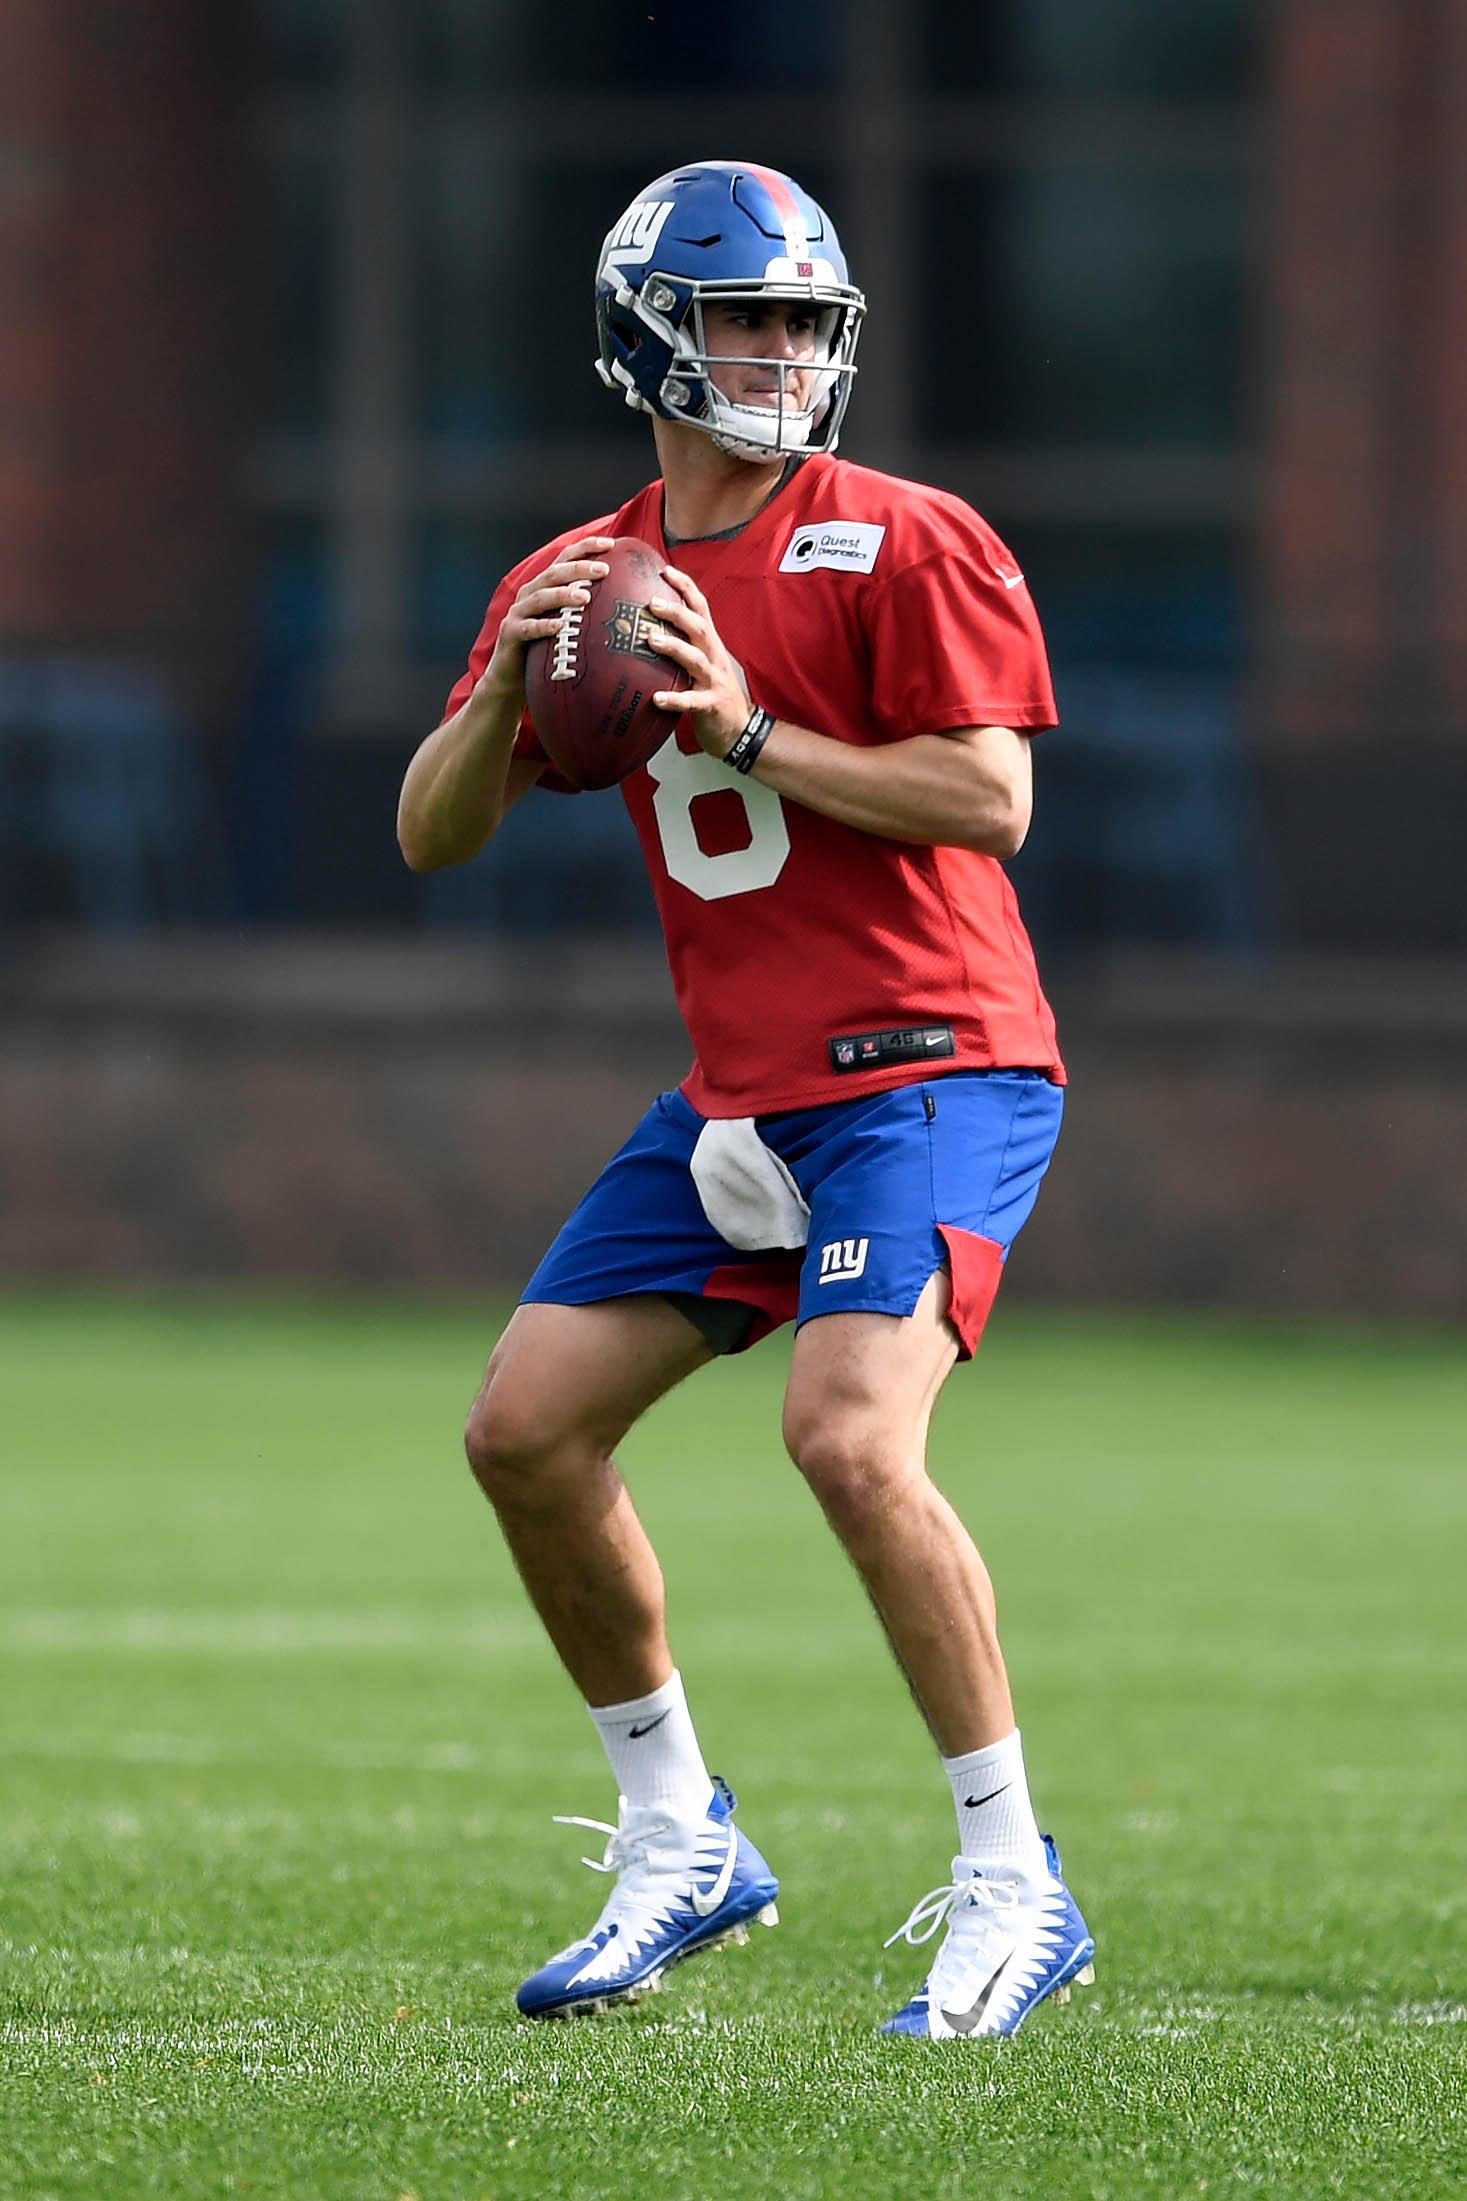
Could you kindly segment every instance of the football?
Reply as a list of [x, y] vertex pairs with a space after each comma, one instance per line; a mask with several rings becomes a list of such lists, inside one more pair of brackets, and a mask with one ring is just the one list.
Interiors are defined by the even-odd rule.
[[565, 608], [558, 633], [530, 645], [526, 653], [526, 701], [536, 734], [560, 774], [582, 789], [601, 789], [623, 780], [664, 744], [678, 715], [653, 705], [653, 693], [691, 686], [687, 671], [653, 649], [647, 636], [658, 624], [647, 608], [653, 595], [673, 593], [662, 578], [660, 556], [645, 540], [618, 538], [606, 556], [607, 575], [591, 585], [589, 603]]

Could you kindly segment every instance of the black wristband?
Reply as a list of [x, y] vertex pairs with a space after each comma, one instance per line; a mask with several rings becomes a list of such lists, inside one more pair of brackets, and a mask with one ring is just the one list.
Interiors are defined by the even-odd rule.
[[723, 760], [732, 769], [742, 774], [748, 774], [761, 752], [776, 722], [774, 715], [762, 708], [756, 706], [750, 718]]

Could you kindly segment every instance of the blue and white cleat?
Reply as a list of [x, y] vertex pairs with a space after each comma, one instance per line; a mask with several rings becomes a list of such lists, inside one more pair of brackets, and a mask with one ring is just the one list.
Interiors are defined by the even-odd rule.
[[954, 1858], [952, 1882], [927, 1894], [885, 1946], [902, 1939], [921, 1945], [946, 1922], [948, 1931], [926, 1982], [909, 2003], [880, 2029], [882, 2033], [932, 2039], [1013, 2035], [1041, 2001], [1068, 2002], [1071, 1986], [1093, 1983], [1094, 1940], [1063, 1880], [1060, 1857], [1051, 1837], [1043, 1836], [1047, 1869], [1039, 1879], [1001, 1868], [987, 1873], [968, 1859]]
[[737, 1799], [723, 1781], [716, 1780], [707, 1816], [693, 1827], [674, 1821], [659, 1807], [630, 1807], [621, 1799], [618, 1826], [579, 1817], [563, 1817], [557, 1823], [589, 1827], [608, 1836], [603, 1860], [583, 1859], [594, 1870], [617, 1874], [616, 1885], [590, 1932], [554, 1956], [520, 1986], [516, 1998], [520, 2013], [536, 2018], [600, 2013], [657, 1991], [667, 1970], [689, 1957], [728, 1942], [746, 1943], [751, 1921], [776, 1926], [778, 1883], [763, 1857], [731, 1821]]

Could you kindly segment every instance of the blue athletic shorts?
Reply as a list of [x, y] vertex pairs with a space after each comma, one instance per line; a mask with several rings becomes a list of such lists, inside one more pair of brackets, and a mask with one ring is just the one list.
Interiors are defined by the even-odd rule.
[[583, 1305], [627, 1294], [662, 1293], [683, 1301], [733, 1301], [752, 1311], [724, 1349], [740, 1350], [785, 1321], [856, 1310], [910, 1316], [931, 1274], [947, 1265], [953, 1281], [950, 1312], [965, 1358], [975, 1349], [997, 1290], [1007, 1252], [1033, 1206], [1059, 1132], [1063, 1092], [1037, 1070], [962, 1071], [850, 1101], [725, 1123], [703, 1118], [677, 1090], [661, 1095], [576, 1208], [526, 1286], [522, 1302]]

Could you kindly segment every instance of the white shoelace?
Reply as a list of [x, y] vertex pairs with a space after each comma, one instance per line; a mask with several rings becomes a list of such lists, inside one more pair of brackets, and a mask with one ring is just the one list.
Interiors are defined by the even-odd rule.
[[610, 1874], [620, 1873], [629, 1866], [651, 1864], [646, 1852], [651, 1840], [665, 1828], [666, 1822], [647, 1827], [634, 1836], [628, 1836], [620, 1827], [578, 1815], [554, 1815], [554, 1823], [581, 1827], [605, 1834], [608, 1838], [601, 1861], [584, 1855], [580, 1861], [594, 1871]]
[[638, 1920], [658, 1923], [665, 1915], [667, 1902], [691, 1876], [692, 1860], [658, 1858], [653, 1852], [653, 1844], [672, 1830], [674, 1821], [659, 1818], [639, 1826], [632, 1834], [623, 1827], [579, 1815], [554, 1815], [554, 1823], [585, 1828], [607, 1836], [602, 1859], [582, 1855], [582, 1864], [599, 1873], [617, 1877], [588, 1939], [602, 1926], [618, 1919], [632, 1921], [635, 1933]]
[[919, 1900], [905, 1922], [883, 1943], [886, 1948], [903, 1939], [914, 1945], [920, 1945], [933, 1937], [944, 1924], [963, 1909], [982, 1910], [989, 1914], [984, 1923], [996, 1923], [998, 1914], [1016, 1909], [1021, 1901], [1019, 1889], [1008, 1881], [994, 1881], [975, 1875], [934, 1888]]

